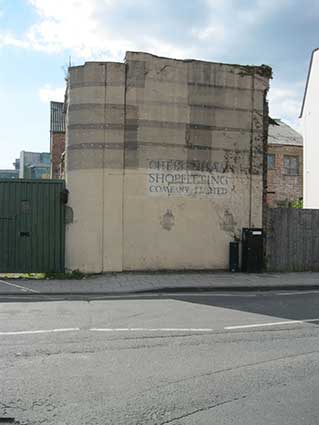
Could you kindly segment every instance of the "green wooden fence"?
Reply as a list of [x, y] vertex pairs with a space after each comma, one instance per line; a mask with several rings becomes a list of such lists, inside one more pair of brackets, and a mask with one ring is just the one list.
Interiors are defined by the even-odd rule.
[[64, 272], [65, 234], [64, 216], [65, 212], [65, 182], [50, 180], [30, 180], [19, 179], [15, 180], [0, 180], [0, 272], [15, 273], [58, 272]]

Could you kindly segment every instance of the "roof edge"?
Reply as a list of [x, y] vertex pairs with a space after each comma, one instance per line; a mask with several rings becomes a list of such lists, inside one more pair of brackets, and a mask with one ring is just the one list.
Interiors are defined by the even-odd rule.
[[143, 51], [135, 51], [127, 50], [125, 54], [123, 62], [113, 61], [86, 61], [81, 65], [73, 65], [68, 67], [69, 72], [72, 69], [82, 68], [89, 64], [110, 64], [125, 65], [129, 59], [127, 58], [131, 55], [145, 55], [151, 58], [156, 59], [161, 59], [180, 62], [185, 63], [205, 63], [217, 65], [229, 66], [238, 68], [244, 72], [248, 74], [256, 73], [261, 76], [267, 77], [268, 79], [272, 79], [272, 69], [270, 65], [264, 64], [257, 65], [249, 64], [239, 64], [205, 60], [189, 58], [178, 58], [162, 56], [154, 54], [149, 52]]
[[300, 147], [298, 148], [303, 148], [304, 146], [303, 144], [299, 144], [283, 143], [284, 142], [280, 143], [276, 143], [268, 141], [267, 144], [272, 146], [279, 147], [288, 146], [292, 146], [297, 148]]
[[129, 54], [138, 55], [136, 54], [145, 55], [155, 59], [161, 59], [174, 61], [186, 63], [205, 63], [210, 64], [227, 66], [236, 67], [241, 69], [245, 69], [259, 72], [269, 78], [272, 78], [272, 70], [271, 66], [264, 64], [259, 65], [231, 63], [214, 61], [205, 60], [190, 58], [183, 58], [185, 59], [157, 55], [149, 52], [141, 51], [126, 51], [124, 61], [127, 62]]
[[59, 105], [63, 104], [62, 105], [64, 104], [63, 100], [62, 102], [60, 101], [56, 101], [50, 100], [50, 105], [55, 104], [61, 104]]
[[316, 51], [319, 51], [319, 48], [315, 48], [312, 52], [310, 61], [308, 71], [306, 83], [304, 93], [301, 109], [300, 113], [299, 118], [302, 118], [303, 113], [305, 104], [306, 96], [308, 88], [310, 76], [313, 60], [314, 55]]

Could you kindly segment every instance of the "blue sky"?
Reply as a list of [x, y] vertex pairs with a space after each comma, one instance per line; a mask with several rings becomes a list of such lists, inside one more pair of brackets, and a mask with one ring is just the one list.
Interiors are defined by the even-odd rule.
[[165, 56], [247, 64], [267, 64], [273, 67], [274, 76], [269, 94], [270, 110], [273, 117], [278, 117], [298, 128], [298, 118], [311, 51], [319, 45], [319, 0], [205, 0], [0, 0], [0, 88], [1, 100], [0, 105], [1, 145], [0, 168], [9, 168], [21, 150], [49, 151], [49, 100], [63, 100], [65, 72], [70, 56], [73, 64], [81, 64], [87, 60], [123, 60], [126, 50], [141, 50]]

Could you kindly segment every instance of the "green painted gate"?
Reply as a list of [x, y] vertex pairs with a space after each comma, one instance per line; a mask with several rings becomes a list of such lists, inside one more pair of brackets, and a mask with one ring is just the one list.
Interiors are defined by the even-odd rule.
[[18, 180], [0, 180], [0, 272], [15, 273], [58, 272], [64, 272], [64, 261], [65, 227], [64, 223], [66, 194], [64, 181], [50, 180]]

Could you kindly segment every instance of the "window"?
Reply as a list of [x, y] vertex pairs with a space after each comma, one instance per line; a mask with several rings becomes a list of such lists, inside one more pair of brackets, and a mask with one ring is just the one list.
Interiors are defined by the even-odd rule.
[[41, 153], [40, 155], [40, 159], [41, 163], [46, 164], [50, 164], [50, 153]]
[[299, 175], [299, 158], [296, 156], [284, 156], [284, 174], [287, 175], [296, 176], [294, 175]]
[[270, 169], [275, 169], [275, 155], [273, 154], [268, 154], [267, 157], [267, 168]]

